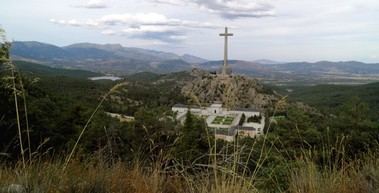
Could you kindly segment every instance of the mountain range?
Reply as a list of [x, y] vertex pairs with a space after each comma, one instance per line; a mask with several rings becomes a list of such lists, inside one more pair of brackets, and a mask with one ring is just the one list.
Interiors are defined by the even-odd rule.
[[[172, 53], [131, 47], [125, 47], [119, 44], [104, 44], [80, 43], [62, 47], [34, 41], [14, 41], [12, 45], [11, 53], [14, 60], [30, 61], [54, 67], [74, 69], [82, 69], [96, 72], [109, 73], [121, 75], [142, 72], [166, 73], [189, 70], [193, 68], [199, 68], [210, 71], [219, 71], [223, 61], [212, 61], [188, 54], [180, 55]], [[241, 60], [229, 60], [229, 64], [234, 73], [257, 77], [269, 81], [285, 82], [292, 81], [328, 81], [326, 82], [341, 81], [347, 82], [354, 81], [360, 81], [367, 82], [379, 80], [379, 64], [370, 64], [354, 61], [337, 62], [323, 61], [313, 63], [305, 62], [290, 62], [285, 63], [268, 60], [245, 61]]]
[[118, 44], [104, 44], [80, 43], [62, 47], [44, 43], [32, 41], [23, 42], [15, 41], [12, 45], [11, 53], [14, 60], [25, 60], [39, 63], [54, 67], [58, 67], [82, 69], [99, 72], [123, 74], [127, 74], [146, 71], [151, 71], [160, 73], [164, 73], [191, 69], [193, 63], [202, 63], [208, 61], [204, 59], [187, 54], [180, 56], [176, 54], [165, 52], [136, 48], [124, 47]]

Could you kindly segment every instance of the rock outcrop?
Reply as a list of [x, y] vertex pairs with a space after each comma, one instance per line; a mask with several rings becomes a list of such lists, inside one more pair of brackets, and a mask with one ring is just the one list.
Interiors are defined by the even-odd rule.
[[194, 78], [193, 81], [187, 83], [182, 89], [182, 94], [189, 98], [191, 103], [199, 105], [205, 105], [213, 103], [215, 101], [219, 101], [229, 108], [236, 108], [240, 107], [247, 108], [253, 108], [264, 109], [271, 108], [280, 97], [271, 90], [266, 88], [257, 80], [237, 75], [229, 76], [225, 76], [214, 74], [199, 70], [194, 69], [191, 74]]

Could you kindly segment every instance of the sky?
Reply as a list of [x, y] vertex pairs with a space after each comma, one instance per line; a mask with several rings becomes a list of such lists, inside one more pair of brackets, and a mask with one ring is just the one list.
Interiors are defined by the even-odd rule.
[[213, 60], [223, 58], [223, 38], [218, 35], [224, 31], [226, 25], [234, 36], [230, 38], [229, 55], [231, 59], [253, 60], [262, 59], [268, 59], [282, 62], [299, 61], [308, 61], [312, 62], [321, 60], [342, 61], [356, 60], [366, 62], [379, 62], [379, 0], [373, 0], [0, 0], [0, 27], [6, 30], [8, 39], [18, 41], [39, 41], [62, 46], [82, 42], [120, 44], [127, 47], [137, 47], [184, 54], [190, 54]]

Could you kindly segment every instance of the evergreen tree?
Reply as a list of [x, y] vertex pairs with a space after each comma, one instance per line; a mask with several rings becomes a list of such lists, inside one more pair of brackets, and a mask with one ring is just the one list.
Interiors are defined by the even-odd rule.
[[365, 103], [361, 101], [359, 97], [352, 97], [351, 99], [341, 106], [339, 116], [341, 118], [341, 122], [344, 123], [349, 124], [354, 127], [357, 127], [369, 121], [368, 115], [369, 113], [369, 109], [368, 104]]
[[208, 152], [208, 147], [206, 139], [207, 138], [205, 130], [206, 129], [205, 125], [204, 120], [198, 118], [192, 115], [189, 109], [186, 115], [186, 119], [183, 127], [180, 133], [180, 137], [179, 142], [176, 148], [177, 157], [182, 160], [191, 162], [204, 154]]
[[246, 117], [244, 113], [243, 113], [240, 119], [239, 124], [241, 127], [245, 121]]

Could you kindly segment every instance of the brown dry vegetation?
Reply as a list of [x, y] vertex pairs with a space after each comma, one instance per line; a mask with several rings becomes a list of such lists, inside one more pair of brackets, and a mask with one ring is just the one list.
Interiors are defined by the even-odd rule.
[[[25, 192], [68, 193], [112, 193], [209, 193], [234, 193], [265, 192], [254, 187], [254, 181], [260, 179], [253, 179], [247, 176], [243, 177], [242, 176], [232, 175], [230, 170], [219, 170], [215, 176], [213, 169], [194, 173], [187, 173], [178, 169], [166, 168], [160, 163], [150, 166], [143, 166], [137, 162], [131, 164], [120, 162], [110, 165], [100, 161], [83, 161], [73, 160], [68, 166], [65, 171], [62, 170], [63, 166], [63, 162], [59, 161], [44, 161], [32, 163], [23, 170], [22, 163], [12, 167], [2, 166], [0, 170], [0, 185], [2, 192], [7, 192], [7, 187], [12, 184], [19, 184], [25, 187]], [[372, 154], [365, 156], [365, 159], [352, 162], [335, 169], [320, 168], [309, 158], [301, 160], [292, 168], [288, 176], [289, 189], [282, 192], [299, 193], [356, 193], [379, 192], [379, 158]]]

